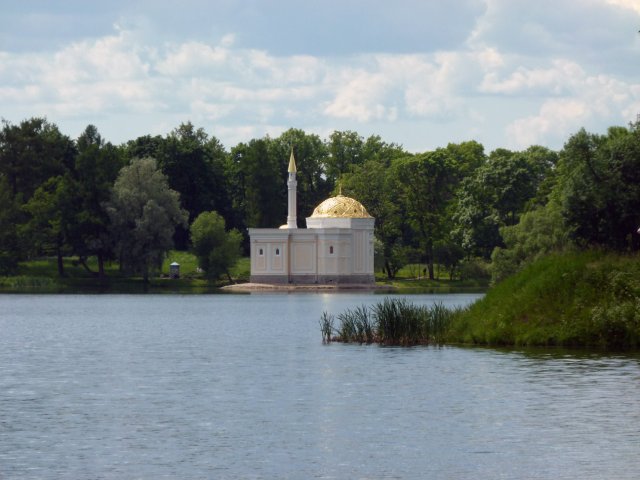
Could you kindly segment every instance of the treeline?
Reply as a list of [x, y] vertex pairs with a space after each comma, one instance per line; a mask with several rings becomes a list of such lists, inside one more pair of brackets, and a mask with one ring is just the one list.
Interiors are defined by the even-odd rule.
[[[317, 204], [339, 190], [361, 201], [376, 219], [377, 262], [390, 278], [405, 264], [423, 262], [431, 279], [438, 265], [447, 269], [451, 277], [480, 274], [472, 267], [493, 260], [492, 272], [496, 280], [513, 272], [532, 259], [551, 250], [595, 245], [621, 251], [638, 249], [640, 218], [640, 130], [638, 124], [610, 128], [606, 135], [591, 134], [581, 130], [570, 138], [559, 153], [537, 145], [522, 151], [499, 149], [487, 154], [479, 142], [469, 141], [414, 155], [374, 135], [366, 139], [351, 131], [335, 131], [327, 139], [292, 128], [276, 138], [266, 137], [239, 144], [228, 150], [216, 139], [190, 123], [182, 124], [166, 136], [144, 136], [116, 146], [104, 140], [92, 124], [74, 141], [45, 119], [31, 118], [16, 125], [3, 121], [0, 143], [0, 275], [14, 272], [18, 261], [43, 255], [57, 255], [61, 275], [63, 256], [76, 256], [83, 265], [89, 257], [96, 256], [100, 275], [104, 261], [115, 259], [132, 271], [153, 269], [172, 242], [178, 250], [190, 248], [189, 227], [202, 212], [218, 211], [227, 228], [243, 232], [246, 253], [248, 227], [275, 227], [284, 223], [286, 215], [286, 176], [290, 149], [294, 148], [298, 169], [298, 224], [302, 226]], [[136, 264], [137, 257], [149, 256], [142, 267]]]

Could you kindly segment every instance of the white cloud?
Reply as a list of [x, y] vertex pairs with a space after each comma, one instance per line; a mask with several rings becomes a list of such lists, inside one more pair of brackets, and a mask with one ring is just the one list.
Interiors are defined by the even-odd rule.
[[189, 42], [173, 47], [171, 50], [155, 67], [159, 72], [165, 75], [178, 76], [186, 76], [223, 65], [228, 60], [228, 52], [227, 48], [221, 47], [213, 47], [197, 42]]
[[[534, 142], [559, 148], [568, 135], [583, 125], [597, 130], [629, 121], [640, 111], [640, 86], [635, 75], [623, 74], [614, 60], [607, 69], [589, 59], [608, 56], [609, 50], [580, 44], [580, 15], [565, 19], [567, 13], [581, 10], [573, 2], [558, 0], [558, 11], [548, 11], [549, 3], [502, 0], [485, 0], [486, 9], [477, 8], [476, 24], [463, 44], [447, 44], [447, 49], [433, 51], [431, 46], [407, 48], [405, 53], [362, 52], [337, 57], [315, 56], [307, 53], [274, 55], [273, 51], [246, 46], [246, 32], [210, 32], [215, 41], [187, 34], [170, 36], [153, 29], [152, 21], [127, 22], [107, 35], [68, 43], [48, 51], [0, 52], [0, 99], [5, 117], [13, 122], [35, 115], [47, 115], [64, 130], [80, 131], [89, 123], [95, 123], [109, 140], [118, 142], [176, 127], [181, 121], [203, 122], [227, 145], [296, 127], [321, 133], [341, 129], [379, 133], [386, 140], [427, 149], [471, 136], [491, 149], [500, 146], [525, 147]], [[617, 36], [623, 12], [636, 18], [638, 3], [630, 0], [585, 0], [584, 15], [605, 11], [602, 35]], [[117, 132], [119, 138], [109, 138], [109, 132]], [[400, 137], [385, 138], [385, 131]]]
[[599, 75], [588, 77], [576, 78], [574, 87], [575, 96], [546, 100], [541, 106], [537, 114], [515, 120], [506, 128], [507, 137], [512, 145], [518, 148], [524, 148], [532, 144], [546, 143], [552, 140], [559, 142], [567, 138], [573, 132], [582, 127], [592, 123], [598, 119], [607, 119], [608, 125], [617, 124], [624, 124], [634, 119], [634, 115], [640, 111], [640, 84], [631, 85], [604, 75]]
[[566, 132], [574, 130], [587, 120], [591, 114], [590, 108], [584, 101], [569, 99], [553, 100], [545, 101], [537, 115], [522, 118], [515, 121], [506, 128], [509, 145], [518, 148], [524, 148], [528, 146], [541, 143], [546, 138], [550, 136], [554, 137], [559, 136], [564, 137]]
[[553, 95], [558, 95], [571, 90], [575, 85], [584, 79], [585, 73], [579, 65], [572, 61], [559, 59], [553, 61], [551, 66], [547, 68], [536, 68], [518, 67], [505, 78], [499, 78], [499, 73], [493, 70], [486, 73], [479, 88], [480, 92], [511, 95], [534, 93]]
[[335, 98], [328, 103], [324, 109], [325, 114], [332, 117], [352, 119], [359, 122], [366, 122], [376, 119], [381, 119], [391, 114], [383, 103], [386, 92], [390, 85], [389, 80], [379, 72], [372, 72], [364, 70], [344, 70], [332, 83], [337, 86]]
[[638, 14], [640, 14], [640, 0], [604, 0], [608, 4], [613, 5], [621, 7], [635, 11]]

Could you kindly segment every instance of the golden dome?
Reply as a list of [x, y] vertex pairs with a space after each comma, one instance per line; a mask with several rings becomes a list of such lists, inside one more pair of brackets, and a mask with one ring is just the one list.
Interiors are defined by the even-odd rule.
[[324, 201], [315, 208], [310, 218], [372, 218], [362, 204], [355, 199], [341, 195], [337, 195]]

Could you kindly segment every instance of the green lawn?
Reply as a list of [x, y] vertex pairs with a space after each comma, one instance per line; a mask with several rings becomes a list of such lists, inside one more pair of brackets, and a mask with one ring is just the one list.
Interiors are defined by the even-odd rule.
[[441, 292], [453, 292], [463, 290], [483, 291], [488, 288], [489, 278], [466, 279], [462, 280], [457, 279], [451, 280], [448, 274], [444, 268], [435, 268], [435, 280], [429, 280], [425, 270], [427, 265], [423, 264], [409, 264], [400, 269], [394, 279], [389, 280], [386, 275], [381, 272], [376, 272], [376, 283], [383, 285], [388, 285], [403, 291], [428, 292], [434, 291]]
[[[11, 292], [63, 292], [86, 291], [113, 292], [167, 291], [202, 292], [213, 291], [229, 282], [227, 278], [214, 281], [207, 280], [197, 269], [197, 261], [194, 255], [188, 252], [174, 250], [169, 252], [159, 273], [151, 279], [150, 284], [145, 286], [141, 277], [130, 277], [120, 273], [118, 262], [107, 262], [105, 265], [106, 279], [100, 279], [80, 265], [77, 258], [72, 257], [64, 258], [65, 277], [58, 277], [56, 257], [41, 258], [20, 263], [17, 274], [10, 277], [0, 277], [0, 291]], [[231, 276], [235, 282], [249, 281], [249, 258], [241, 258], [231, 270]], [[174, 262], [180, 263], [180, 279], [169, 279], [169, 265]], [[95, 258], [89, 258], [87, 262], [90, 269], [97, 273], [97, 262]]]

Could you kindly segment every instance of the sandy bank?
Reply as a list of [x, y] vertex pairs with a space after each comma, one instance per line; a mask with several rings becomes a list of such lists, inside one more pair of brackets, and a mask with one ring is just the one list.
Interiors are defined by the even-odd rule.
[[221, 288], [226, 290], [239, 291], [284, 291], [288, 292], [307, 291], [364, 291], [390, 291], [395, 289], [394, 287], [371, 284], [311, 284], [307, 285], [297, 284], [273, 284], [251, 283], [244, 283], [240, 284], [229, 285]]

